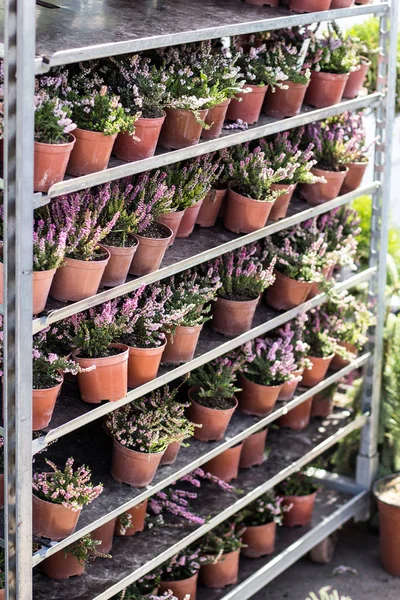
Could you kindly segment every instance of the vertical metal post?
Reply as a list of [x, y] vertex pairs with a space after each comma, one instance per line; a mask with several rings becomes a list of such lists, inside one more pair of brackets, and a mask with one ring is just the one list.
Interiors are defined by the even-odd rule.
[[34, 108], [35, 0], [5, 0], [5, 61], [4, 65], [5, 79], [4, 191], [5, 238], [4, 243], [5, 291], [4, 310], [4, 401], [5, 457], [5, 537], [7, 581], [6, 592], [8, 600], [30, 600], [32, 596], [32, 487], [32, 294], [33, 160]]
[[379, 269], [371, 282], [369, 292], [369, 299], [376, 303], [376, 311], [377, 323], [372, 332], [371, 339], [373, 354], [365, 370], [363, 409], [371, 411], [371, 418], [363, 430], [357, 464], [357, 482], [366, 488], [370, 487], [376, 475], [379, 462], [377, 450], [383, 355], [383, 336], [385, 315], [386, 258], [387, 254], [390, 207], [390, 182], [392, 149], [391, 144], [395, 113], [395, 94], [396, 84], [397, 50], [398, 0], [391, 0], [390, 13], [380, 17], [380, 50], [378, 58], [378, 90], [386, 95], [376, 112], [376, 130], [379, 137], [375, 152], [374, 179], [382, 181], [382, 187], [373, 195], [371, 225], [370, 258], [370, 266], [375, 266]]

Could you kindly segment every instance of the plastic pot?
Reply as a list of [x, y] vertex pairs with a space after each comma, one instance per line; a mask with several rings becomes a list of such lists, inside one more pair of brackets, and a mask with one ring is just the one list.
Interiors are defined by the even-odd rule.
[[290, 0], [290, 9], [296, 12], [302, 13], [311, 12], [317, 12], [330, 9], [331, 0]]
[[368, 165], [368, 160], [363, 162], [359, 162], [347, 163], [348, 170], [341, 188], [340, 193], [341, 195], [356, 190], [361, 184], [366, 170]]
[[71, 153], [67, 168], [67, 173], [74, 176], [80, 176], [101, 171], [106, 169], [108, 164], [117, 134], [110, 135], [106, 135], [100, 132], [89, 131], [78, 128], [74, 130], [74, 134], [76, 141]]
[[147, 237], [137, 234], [134, 236], [138, 239], [139, 245], [133, 257], [129, 270], [130, 275], [142, 276], [155, 271], [158, 270], [163, 259], [166, 251], [171, 242], [173, 234], [170, 228], [162, 224], [162, 227], [165, 228], [165, 237], [158, 238], [154, 237]]
[[229, 98], [219, 104], [209, 109], [205, 120], [206, 124], [211, 127], [208, 129], [203, 129], [201, 135], [204, 140], [212, 140], [217, 138], [220, 136], [225, 119], [228, 108], [231, 101]]
[[286, 214], [295, 189], [296, 189], [297, 184], [277, 184], [275, 183], [271, 185], [271, 190], [276, 191], [287, 190], [286, 193], [278, 197], [274, 202], [269, 215], [268, 220], [274, 222], [278, 220], [286, 217]]
[[279, 0], [245, 0], [245, 2], [252, 5], [261, 6], [265, 5], [275, 7], [279, 5]]
[[169, 243], [169, 247], [174, 243], [180, 224], [185, 213], [185, 210], [162, 214], [158, 218], [159, 222], [167, 226], [172, 232], [172, 237]]
[[77, 376], [80, 394], [83, 401], [92, 404], [98, 404], [105, 400], [112, 402], [119, 400], [125, 397], [127, 393], [128, 363], [129, 349], [127, 345], [114, 343], [110, 346], [120, 351], [118, 354], [114, 354], [110, 356], [101, 358], [83, 358], [79, 356], [79, 350], [74, 350], [72, 354], [74, 359], [82, 368], [86, 368], [95, 365], [95, 369], [90, 371], [79, 373]]
[[58, 395], [61, 389], [63, 383], [63, 379], [57, 385], [50, 388], [42, 389], [32, 389], [32, 430], [37, 431], [41, 430], [48, 426], [52, 417]]
[[325, 358], [321, 357], [316, 357], [308, 356], [308, 357], [312, 364], [312, 368], [304, 371], [303, 375], [302, 386], [307, 387], [312, 387], [316, 385], [321, 382], [324, 378], [328, 370], [333, 358], [333, 355]]
[[[202, 125], [198, 123], [192, 111], [180, 109], [167, 108], [165, 121], [162, 127], [159, 142], [160, 146], [168, 150], [180, 149], [198, 144], [202, 131]], [[200, 120], [204, 122], [208, 113], [208, 109], [199, 111]]]
[[32, 526], [33, 534], [42, 537], [49, 538], [50, 540], [57, 541], [64, 539], [74, 532], [80, 515], [81, 509], [74, 511], [60, 504], [51, 503], [41, 499], [33, 494], [32, 519]]
[[380, 556], [382, 564], [385, 570], [392, 575], [396, 576], [400, 576], [400, 557], [399, 553], [400, 541], [400, 474], [393, 474], [380, 479], [374, 484], [373, 493], [377, 500], [379, 513], [380, 541]]
[[346, 8], [350, 7], [354, 5], [354, 0], [331, 0], [330, 10], [331, 9], [337, 9]]
[[295, 431], [304, 429], [308, 426], [310, 421], [313, 397], [311, 397], [299, 405], [289, 411], [289, 412], [278, 419], [278, 425], [281, 427], [285, 427]]
[[197, 585], [198, 575], [198, 571], [191, 577], [183, 580], [169, 581], [160, 581], [159, 594], [161, 595], [165, 592], [172, 591], [174, 596], [179, 600], [184, 600], [189, 593], [190, 600], [196, 600]]
[[256, 123], [259, 119], [268, 86], [264, 85], [256, 85], [246, 84], [244, 87], [245, 91], [251, 89], [251, 92], [239, 93], [231, 101], [228, 108], [226, 116], [228, 120], [236, 121], [240, 119], [250, 125]]
[[161, 357], [166, 345], [166, 341], [163, 345], [153, 348], [143, 348], [129, 347], [128, 368], [128, 388], [135, 388], [156, 378], [161, 360]]
[[309, 85], [306, 92], [305, 99], [305, 103], [318, 108], [322, 108], [334, 105], [340, 102], [350, 73], [338, 74], [340, 73], [328, 73], [312, 70]]
[[124, 247], [109, 246], [104, 244], [103, 247], [110, 253], [110, 258], [106, 266], [101, 280], [100, 287], [113, 287], [121, 285], [125, 282], [127, 277], [134, 253], [135, 253], [138, 247], [137, 240], [135, 245]]
[[121, 519], [118, 517], [116, 521], [114, 534], [117, 536], [125, 536], [127, 537], [132, 536], [144, 530], [146, 514], [148, 503], [148, 498], [141, 503], [126, 511], [131, 517], [131, 526], [125, 529], [125, 532], [121, 524]]
[[312, 397], [313, 399], [311, 413], [311, 417], [318, 417], [325, 418], [331, 414], [333, 410], [333, 400], [332, 395], [325, 396], [324, 391]]
[[204, 199], [197, 217], [196, 222], [200, 227], [213, 227], [217, 220], [222, 204], [227, 192], [227, 189], [215, 189], [213, 187]]
[[273, 522], [262, 525], [256, 526], [249, 526], [245, 529], [242, 540], [247, 547], [241, 548], [241, 553], [245, 556], [251, 558], [258, 558], [263, 556], [272, 554], [274, 552], [276, 531], [276, 523]]
[[161, 117], [155, 118], [146, 118], [140, 117], [135, 123], [135, 132], [134, 136], [126, 132], [118, 134], [114, 147], [114, 154], [119, 159], [129, 162], [140, 160], [154, 156], [160, 134], [161, 129], [165, 119], [165, 114]]
[[230, 482], [232, 480], [237, 478], [239, 469], [239, 464], [242, 447], [242, 443], [226, 450], [205, 463], [202, 467], [204, 471], [208, 472], [226, 482]]
[[283, 514], [283, 524], [288, 527], [309, 525], [311, 521], [317, 492], [303, 496], [286, 496], [283, 498], [282, 505], [287, 506], [292, 505], [291, 509]]
[[239, 386], [243, 390], [238, 393], [239, 407], [242, 413], [263, 417], [271, 413], [275, 405], [280, 392], [282, 388], [282, 385], [270, 386], [261, 385], [253, 382], [248, 379], [242, 374], [239, 375]]
[[238, 403], [237, 398], [232, 398], [235, 403], [231, 408], [221, 410], [207, 407], [202, 405], [195, 401], [193, 397], [195, 389], [190, 387], [188, 393], [191, 404], [188, 409], [188, 418], [194, 423], [203, 425], [194, 429], [194, 438], [200, 441], [218, 441], [223, 438], [232, 416], [237, 407]]
[[[32, 314], [37, 314], [43, 311], [45, 308], [48, 297], [53, 280], [56, 273], [56, 269], [41, 271], [33, 271], [32, 276], [32, 291], [33, 295], [32, 300]], [[3, 262], [0, 262], [0, 303], [4, 305], [4, 266]], [[1, 248], [0, 254], [3, 255], [3, 249]]]
[[274, 202], [267, 202], [255, 200], [236, 192], [232, 189], [231, 184], [229, 184], [224, 217], [224, 226], [229, 230], [235, 233], [251, 233], [264, 227], [271, 211]]
[[71, 153], [75, 143], [75, 137], [70, 133], [70, 141], [66, 143], [56, 144], [50, 144], [38, 142], [34, 142], [34, 192], [47, 192], [52, 185], [63, 180]]
[[63, 550], [61, 550], [43, 561], [41, 565], [41, 568], [46, 575], [51, 578], [57, 580], [66, 580], [74, 576], [81, 576], [85, 570], [85, 563], [81, 564], [78, 559], [72, 554]]
[[93, 540], [101, 541], [100, 545], [96, 546], [96, 550], [102, 553], [107, 554], [111, 551], [113, 543], [113, 539], [116, 521], [118, 519], [114, 518], [109, 521], [103, 525], [91, 532], [91, 536]]
[[291, 117], [299, 114], [301, 109], [308, 86], [308, 84], [295, 83], [291, 81], [285, 81], [283, 82], [287, 89], [276, 87], [274, 93], [270, 87], [266, 94], [266, 95], [263, 107], [263, 112], [268, 116], [276, 118], [280, 118]]
[[293, 398], [299, 384], [302, 378], [303, 373], [304, 369], [293, 372], [293, 374], [296, 378], [296, 379], [288, 381], [284, 383], [278, 397], [278, 400], [283, 401], [289, 401]]
[[264, 460], [264, 454], [266, 438], [268, 433], [268, 429], [264, 429], [251, 435], [243, 441], [239, 465], [240, 468], [249, 468], [260, 465]]
[[296, 307], [305, 302], [307, 298], [313, 282], [308, 282], [298, 281], [280, 273], [274, 269], [275, 281], [267, 290], [265, 294], [265, 298], [268, 305], [269, 305], [277, 310], [287, 310]]
[[252, 300], [241, 301], [229, 300], [224, 298], [218, 297], [212, 306], [212, 313], [213, 317], [211, 323], [212, 329], [217, 332], [229, 337], [235, 337], [251, 329], [255, 313], [259, 301], [259, 297]]
[[154, 477], [161, 460], [163, 452], [151, 453], [138, 452], [122, 446], [119, 442], [113, 439], [113, 446], [111, 472], [112, 477], [119, 483], [124, 483], [139, 488], [143, 488], [150, 484]]
[[[330, 367], [332, 371], [338, 371], [343, 368], [349, 365], [351, 361], [350, 360], [346, 360], [342, 358], [338, 355], [334, 355]], [[345, 342], [339, 342], [339, 345], [345, 348], [350, 352], [356, 356], [358, 355], [358, 351], [356, 346], [352, 344]]]
[[63, 302], [71, 301], [76, 302], [97, 294], [104, 272], [110, 258], [110, 252], [101, 246], [102, 251], [108, 256], [104, 259], [98, 260], [84, 261], [71, 258], [65, 258], [63, 265], [57, 269], [50, 290], [50, 295], [54, 298]]
[[310, 170], [313, 175], [325, 178], [326, 182], [317, 182], [313, 184], [301, 184], [298, 189], [301, 197], [306, 200], [310, 206], [317, 206], [335, 198], [340, 195], [342, 186], [348, 172], [348, 168], [347, 167], [340, 171], [335, 172], [313, 167]]
[[179, 225], [176, 236], [178, 238], [184, 238], [189, 237], [193, 230], [200, 210], [203, 202], [203, 199], [194, 205], [185, 209], [184, 213]]
[[239, 549], [221, 556], [217, 563], [213, 564], [202, 565], [200, 569], [200, 580], [206, 587], [214, 589], [219, 589], [227, 586], [228, 585], [236, 584], [238, 580], [239, 562], [240, 551]]
[[167, 447], [162, 457], [160, 465], [170, 465], [175, 463], [179, 452], [181, 447], [181, 443], [177, 441], [170, 443]]
[[168, 365], [175, 365], [188, 362], [193, 358], [203, 325], [198, 325], [194, 326], [178, 326], [173, 334], [166, 334], [166, 345], [163, 352], [161, 362]]

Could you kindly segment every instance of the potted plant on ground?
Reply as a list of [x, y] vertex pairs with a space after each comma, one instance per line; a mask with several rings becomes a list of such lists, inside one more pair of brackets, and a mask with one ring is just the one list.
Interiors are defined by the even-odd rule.
[[238, 579], [239, 561], [240, 550], [243, 546], [241, 537], [243, 533], [243, 529], [238, 529], [235, 522], [226, 521], [207, 534], [201, 541], [201, 551], [204, 558], [201, 565], [200, 572], [200, 580], [206, 587], [219, 589], [229, 585], [237, 583]]
[[304, 340], [305, 335], [304, 326], [308, 318], [307, 313], [302, 313], [295, 319], [284, 325], [279, 331], [280, 335], [285, 338], [286, 337], [290, 339], [293, 350], [296, 367], [292, 374], [293, 378], [285, 382], [278, 396], [278, 400], [285, 401], [290, 401], [293, 397], [300, 382], [305, 369], [311, 368], [311, 362], [307, 359], [310, 349], [309, 345]]
[[318, 491], [318, 486], [313, 482], [312, 478], [306, 475], [304, 471], [299, 471], [290, 476], [276, 486], [276, 493], [283, 498], [282, 505], [291, 508], [283, 514], [283, 524], [290, 527], [297, 526], [305, 526], [310, 524], [316, 496]]
[[52, 555], [41, 563], [41, 568], [48, 577], [57, 580], [65, 580], [75, 576], [79, 576], [84, 573], [86, 564], [100, 558], [112, 558], [109, 554], [100, 551], [98, 548], [101, 542], [92, 538], [90, 534], [88, 534], [62, 550]]
[[182, 600], [188, 594], [191, 600], [196, 600], [197, 584], [198, 576], [200, 568], [200, 549], [188, 547], [182, 550], [171, 558], [165, 563], [161, 567], [162, 572], [160, 586], [160, 593], [171, 591], [180, 600]]
[[72, 134], [76, 127], [71, 118], [71, 109], [68, 103], [57, 97], [52, 97], [44, 90], [38, 89], [34, 99], [35, 106], [34, 161], [34, 191], [41, 192], [47, 192], [52, 185], [63, 180], [71, 153], [75, 143], [75, 138]]
[[195, 428], [194, 437], [201, 441], [212, 441], [222, 439], [238, 403], [235, 394], [240, 388], [236, 387], [237, 373], [243, 362], [240, 358], [220, 357], [191, 372], [188, 382], [189, 387], [189, 396], [191, 403], [188, 414], [191, 421], [201, 425], [201, 428]]
[[213, 313], [212, 328], [218, 332], [231, 337], [240, 335], [251, 328], [257, 306], [262, 292], [274, 283], [273, 269], [276, 261], [272, 256], [268, 265], [264, 269], [257, 255], [258, 250], [256, 245], [252, 244], [218, 257], [213, 263], [206, 264], [205, 269], [209, 269], [215, 279], [219, 278], [221, 286], [218, 290], [218, 297], [213, 306]]
[[103, 484], [94, 485], [91, 481], [91, 471], [85, 465], [74, 470], [74, 459], [69, 457], [63, 470], [57, 468], [55, 464], [45, 458], [45, 463], [53, 471], [38, 472], [34, 473], [32, 482], [33, 492], [33, 533], [38, 536], [44, 537], [54, 540], [60, 540], [72, 534], [75, 530], [83, 506], [89, 504], [103, 492]]
[[380, 542], [380, 556], [383, 566], [388, 573], [395, 576], [400, 576], [400, 565], [399, 556], [397, 550], [397, 544], [400, 528], [400, 478], [399, 474], [390, 474], [376, 481], [373, 488], [373, 492], [378, 504], [379, 514]]
[[118, 600], [141, 600], [154, 597], [157, 595], [161, 578], [161, 574], [158, 569], [149, 573], [136, 581], [123, 590], [118, 597]]

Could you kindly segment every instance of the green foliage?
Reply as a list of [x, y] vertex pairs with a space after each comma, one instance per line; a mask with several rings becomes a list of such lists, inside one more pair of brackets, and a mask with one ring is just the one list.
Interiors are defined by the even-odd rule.
[[77, 558], [80, 565], [84, 566], [86, 562], [91, 562], [98, 558], [111, 558], [111, 555], [102, 553], [97, 550], [97, 546], [101, 545], [101, 541], [93, 539], [90, 534], [86, 535], [69, 546], [65, 548], [64, 553], [65, 558], [69, 554], [71, 554]]
[[276, 492], [278, 495], [283, 497], [288, 496], [304, 496], [309, 495], [318, 490], [318, 486], [314, 483], [312, 478], [306, 475], [304, 471], [301, 470], [291, 475], [286, 479], [278, 484], [276, 488]]
[[382, 398], [380, 418], [381, 467], [384, 473], [389, 473], [400, 470], [400, 316], [389, 314], [386, 322], [385, 339], [385, 358], [383, 376]]
[[241, 541], [242, 529], [238, 530], [237, 526], [235, 521], [225, 521], [208, 533], [201, 540], [201, 549], [207, 559], [202, 563], [214, 563], [218, 562], [223, 554], [229, 553], [239, 549], [243, 546]]

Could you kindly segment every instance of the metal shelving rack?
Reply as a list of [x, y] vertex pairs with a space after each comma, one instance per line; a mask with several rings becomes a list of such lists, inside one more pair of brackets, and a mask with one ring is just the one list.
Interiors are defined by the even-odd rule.
[[[283, 8], [255, 7], [236, 0], [192, 0], [189, 11], [186, 0], [70, 0], [65, 4], [51, 0], [36, 6], [34, 0], [4, 0], [3, 41], [0, 45], [0, 56], [4, 57], [5, 93], [4, 180], [0, 180], [4, 193], [5, 230], [4, 251], [5, 280], [4, 329], [4, 425], [6, 470], [5, 477], [4, 544], [6, 549], [7, 595], [8, 600], [78, 598], [85, 600], [106, 600], [217, 525], [355, 430], [361, 430], [361, 442], [355, 482], [322, 472], [317, 475], [328, 485], [320, 498], [311, 528], [281, 534], [275, 556], [266, 559], [241, 561], [240, 582], [234, 589], [222, 591], [199, 590], [199, 599], [246, 600], [347, 520], [368, 511], [369, 491], [377, 466], [377, 435], [384, 314], [384, 291], [389, 212], [390, 131], [394, 115], [398, 4], [396, 0], [310, 14], [294, 14]], [[95, 421], [107, 413], [270, 330], [324, 301], [323, 294], [284, 314], [260, 306], [252, 330], [228, 341], [205, 327], [194, 360], [173, 369], [161, 369], [156, 379], [130, 392], [123, 400], [91, 408], [78, 401], [73, 387], [67, 386], [58, 403], [49, 428], [32, 441], [31, 414], [31, 361], [32, 335], [58, 320], [188, 268], [351, 201], [363, 193], [373, 194], [370, 267], [335, 284], [340, 291], [368, 281], [370, 298], [376, 300], [377, 324], [371, 333], [369, 347], [363, 355], [310, 390], [300, 390], [291, 402], [278, 405], [272, 414], [260, 420], [247, 416], [234, 416], [223, 441], [207, 444], [194, 441], [180, 454], [175, 465], [160, 469], [151, 485], [143, 491], [117, 485], [108, 474], [108, 440], [100, 436]], [[178, 151], [157, 153], [155, 157], [131, 163], [112, 160], [107, 171], [56, 183], [45, 196], [33, 193], [33, 95], [35, 74], [46, 72], [53, 66], [182, 43], [372, 14], [380, 19], [380, 45], [378, 87], [377, 92], [324, 109], [305, 108], [300, 115], [284, 120], [263, 119], [245, 132], [225, 132], [221, 138]], [[196, 231], [189, 241], [180, 240], [168, 251], [160, 270], [72, 305], [49, 302], [44, 315], [32, 320], [32, 242], [33, 208], [48, 203], [53, 197], [285, 130], [349, 110], [367, 107], [376, 110], [377, 135], [373, 182], [314, 209], [295, 199], [287, 218], [246, 236], [236, 236], [219, 227]], [[99, 560], [83, 577], [64, 583], [48, 581], [37, 570], [32, 578], [32, 568], [46, 558], [257, 431], [356, 368], [364, 367], [364, 399], [359, 417], [341, 409], [321, 424], [312, 423], [305, 433], [270, 432], [271, 456], [260, 468], [241, 472], [237, 484], [245, 492], [239, 497], [207, 490], [203, 510], [212, 517], [202, 526], [188, 526], [168, 532], [149, 530], [129, 540], [115, 540], [113, 562], [105, 567]], [[82, 513], [77, 531], [67, 539], [42, 548], [32, 556], [31, 498], [32, 456], [46, 448], [48, 456], [64, 458], [73, 442], [75, 456], [90, 463], [95, 477], [104, 479], [105, 493]], [[97, 440], [88, 448], [86, 434], [95, 427]]]

